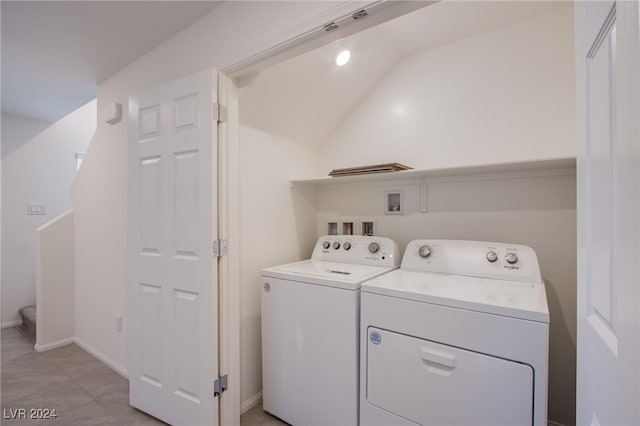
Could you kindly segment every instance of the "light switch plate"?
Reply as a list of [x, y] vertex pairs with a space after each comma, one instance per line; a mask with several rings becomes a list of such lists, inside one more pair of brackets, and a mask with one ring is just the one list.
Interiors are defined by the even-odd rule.
[[45, 204], [28, 204], [27, 213], [29, 215], [47, 215], [47, 205]]

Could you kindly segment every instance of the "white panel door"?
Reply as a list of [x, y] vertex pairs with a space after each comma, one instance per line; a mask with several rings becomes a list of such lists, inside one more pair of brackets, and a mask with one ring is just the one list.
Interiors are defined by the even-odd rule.
[[215, 425], [218, 419], [218, 402], [213, 393], [213, 385], [218, 373], [217, 322], [217, 263], [212, 255], [212, 242], [217, 236], [217, 130], [212, 114], [212, 105], [217, 99], [217, 73], [209, 70], [150, 90], [130, 98], [129, 112], [130, 126], [130, 185], [128, 309], [130, 404], [170, 424], [201, 425]]
[[639, 70], [638, 63], [640, 43], [638, 30], [640, 19], [637, 2], [588, 2], [576, 2], [576, 59], [578, 127], [578, 267], [577, 425], [640, 425], [640, 360], [639, 259], [639, 192], [640, 146]]

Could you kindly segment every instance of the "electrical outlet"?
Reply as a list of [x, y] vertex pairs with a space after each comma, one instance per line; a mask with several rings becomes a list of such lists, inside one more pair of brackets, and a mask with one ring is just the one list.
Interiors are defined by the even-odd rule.
[[27, 214], [30, 215], [47, 215], [47, 205], [45, 204], [28, 204], [27, 209]]
[[123, 329], [123, 320], [122, 315], [117, 314], [115, 315], [116, 319], [116, 331], [120, 333], [122, 333]]
[[337, 235], [339, 234], [338, 227], [338, 221], [336, 220], [331, 220], [327, 221], [327, 230], [326, 234], [329, 235]]
[[357, 224], [353, 221], [343, 221], [345, 222], [341, 222], [341, 230], [343, 235], [354, 235], [355, 231], [355, 224]]
[[371, 236], [376, 235], [376, 221], [372, 219], [368, 218], [365, 218], [360, 221], [361, 227], [361, 235]]

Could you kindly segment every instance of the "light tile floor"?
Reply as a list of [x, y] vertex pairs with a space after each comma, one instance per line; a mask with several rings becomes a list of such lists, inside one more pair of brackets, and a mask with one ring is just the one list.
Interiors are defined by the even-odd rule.
[[[0, 346], [1, 350], [1, 369], [0, 376], [2, 413], [0, 419], [1, 425], [52, 425], [77, 426], [92, 425], [163, 425], [164, 423], [130, 406], [128, 402], [128, 381], [110, 368], [74, 344], [41, 353], [34, 352], [32, 344], [14, 328], [2, 329]], [[241, 416], [241, 426], [277, 426], [286, 424], [264, 412], [260, 404]], [[23, 419], [13, 418], [18, 409], [25, 409], [28, 418], [30, 409], [55, 409], [57, 417], [49, 420]]]
[[262, 408], [262, 403], [249, 410], [241, 416], [241, 426], [285, 426], [289, 424], [265, 412]]
[[[165, 424], [128, 405], [128, 381], [110, 368], [74, 344], [40, 353], [35, 352], [31, 343], [14, 328], [2, 329], [1, 342], [2, 351], [1, 378], [2, 425], [28, 425], [37, 424], [74, 426], [79, 425], [160, 425]], [[30, 409], [55, 410], [56, 417], [52, 419], [30, 419]], [[17, 418], [16, 413], [20, 413], [19, 409], [26, 409], [26, 418]]]

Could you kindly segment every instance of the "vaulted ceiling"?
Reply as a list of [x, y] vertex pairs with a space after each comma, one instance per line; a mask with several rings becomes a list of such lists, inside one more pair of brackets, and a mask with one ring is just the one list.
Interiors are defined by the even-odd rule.
[[[95, 97], [98, 84], [218, 6], [221, 1], [17, 1], [3, 0], [0, 4], [1, 22], [2, 82], [2, 112], [49, 121], [57, 120]], [[299, 56], [263, 71], [249, 89], [245, 89], [241, 104], [243, 121], [255, 126], [295, 140], [310, 138], [312, 143], [322, 139], [397, 62], [405, 56], [545, 12], [562, 4], [556, 1], [452, 1], [445, 0]], [[333, 60], [338, 48], [349, 47], [353, 53], [351, 62], [340, 70], [335, 67]], [[282, 126], [280, 117], [288, 117], [287, 124]]]
[[[443, 45], [547, 12], [560, 7], [570, 7], [571, 3], [558, 1], [452, 1], [445, 0], [428, 6], [283, 62], [261, 72], [250, 87], [243, 89], [240, 105], [241, 121], [248, 125], [299, 143], [316, 144], [324, 140], [329, 134], [382, 78], [404, 57], [428, 49]], [[338, 68], [334, 61], [336, 54], [344, 48], [350, 49], [352, 55], [349, 64]]]

